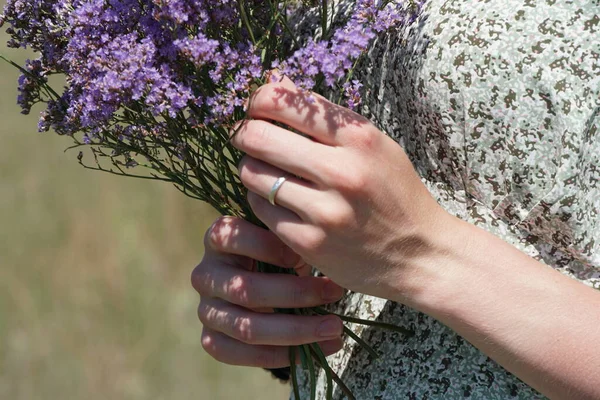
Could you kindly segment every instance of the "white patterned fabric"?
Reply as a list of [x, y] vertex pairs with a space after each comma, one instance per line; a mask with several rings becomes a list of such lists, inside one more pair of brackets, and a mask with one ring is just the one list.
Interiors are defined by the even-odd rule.
[[[590, 286], [600, 288], [600, 1], [578, 0], [428, 0], [422, 16], [400, 32], [379, 37], [358, 72], [361, 80], [378, 89], [366, 94], [362, 112], [403, 147], [429, 190], [447, 211], [498, 236], [534, 258]], [[353, 293], [331, 309], [341, 313], [388, 322], [414, 330], [416, 335], [408, 339], [397, 333], [351, 325], [354, 330], [382, 356], [376, 361], [347, 338], [344, 350], [329, 358], [329, 363], [359, 399], [538, 399], [545, 398], [515, 377], [448, 328], [432, 318], [397, 303]], [[309, 398], [307, 375], [301, 374], [302, 399]], [[318, 399], [325, 397], [325, 377], [319, 374]], [[335, 399], [343, 398], [342, 392], [336, 387]]]

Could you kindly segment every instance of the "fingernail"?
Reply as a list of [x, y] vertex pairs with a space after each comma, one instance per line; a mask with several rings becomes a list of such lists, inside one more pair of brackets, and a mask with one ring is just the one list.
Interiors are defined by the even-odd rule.
[[342, 297], [344, 293], [344, 289], [332, 281], [328, 281], [330, 282], [325, 283], [323, 287], [322, 295], [322, 299], [327, 302], [333, 302], [338, 300]]
[[317, 335], [320, 337], [327, 337], [331, 338], [334, 337], [341, 336], [343, 330], [343, 326], [341, 320], [337, 318], [328, 318], [320, 324], [317, 330]]

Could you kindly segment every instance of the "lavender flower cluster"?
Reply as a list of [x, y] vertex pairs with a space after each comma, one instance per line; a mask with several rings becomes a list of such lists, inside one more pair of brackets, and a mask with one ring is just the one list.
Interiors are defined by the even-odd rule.
[[[357, 0], [353, 13], [345, 24], [323, 40], [310, 40], [291, 54], [284, 52], [283, 48], [267, 49], [268, 35], [282, 36], [282, 22], [274, 19], [274, 14], [284, 15], [283, 2], [222, 0], [12, 0], [7, 3], [0, 24], [9, 24], [7, 31], [11, 36], [9, 47], [29, 47], [40, 53], [40, 59], [28, 62], [19, 83], [20, 95], [18, 100], [24, 113], [28, 113], [35, 102], [46, 101], [47, 106], [40, 121], [40, 130], [52, 129], [61, 134], [71, 135], [86, 131], [86, 140], [101, 137], [100, 132], [109, 129], [122, 129], [122, 124], [136, 124], [123, 119], [125, 109], [159, 120], [186, 117], [193, 127], [223, 124], [245, 105], [247, 97], [269, 70], [276, 67], [307, 91], [314, 89], [320, 77], [327, 87], [339, 86], [346, 93], [349, 107], [355, 107], [360, 101], [360, 83], [347, 80], [349, 71], [377, 33], [397, 26], [413, 16], [401, 11], [401, 4], [392, 1], [384, 7], [379, 0]], [[48, 92], [46, 86], [49, 75], [64, 74], [67, 84], [62, 93]]]
[[[350, 109], [360, 105], [362, 84], [352, 76], [355, 66], [377, 34], [403, 26], [419, 14], [423, 1], [411, 0], [408, 5], [399, 0], [355, 0], [350, 12], [331, 18], [340, 1], [310, 0], [8, 0], [0, 20], [10, 37], [8, 47], [32, 48], [40, 57], [26, 62], [21, 68], [18, 103], [26, 114], [38, 103], [45, 105], [39, 123], [39, 131], [51, 130], [74, 139], [76, 148], [87, 147], [94, 157], [96, 167], [83, 162], [83, 151], [77, 156], [83, 167], [127, 176], [171, 182], [186, 195], [207, 202], [223, 215], [235, 215], [260, 225], [247, 201], [236, 169], [242, 155], [229, 144], [231, 127], [244, 116], [251, 93], [272, 76], [287, 76], [295, 82], [308, 102], [314, 101], [312, 91], [341, 94]], [[289, 15], [315, 15], [321, 18], [308, 36], [297, 33]], [[330, 371], [320, 350], [302, 346], [298, 348], [304, 360], [312, 359], [314, 351], [322, 367]], [[291, 272], [259, 262], [260, 272]], [[127, 170], [135, 166], [147, 168], [148, 174], [134, 175]], [[65, 83], [61, 90], [55, 89], [53, 75], [59, 75]], [[332, 399], [332, 385], [329, 381], [327, 398]], [[295, 369], [291, 368], [291, 375], [297, 389]], [[318, 311], [298, 310], [308, 316]], [[347, 390], [342, 381], [336, 381], [341, 388]], [[312, 392], [317, 382], [312, 378]], [[369, 347], [358, 338], [359, 345]]]
[[[358, 91], [362, 85], [357, 81], [349, 82], [347, 73], [352, 70], [354, 62], [367, 50], [369, 45], [377, 34], [403, 24], [417, 16], [417, 11], [409, 14], [403, 11], [401, 2], [388, 2], [382, 7], [381, 1], [371, 0], [358, 0], [350, 17], [346, 24], [334, 32], [330, 40], [318, 40], [311, 39], [301, 48], [296, 50], [290, 58], [276, 65], [285, 75], [293, 77], [297, 85], [308, 90], [314, 89], [316, 82], [316, 78], [322, 75], [326, 87], [332, 88], [341, 80], [346, 80], [343, 86], [349, 100], [348, 105], [352, 108], [357, 105], [357, 101], [360, 97]], [[417, 7], [421, 7], [424, 2], [418, 2]]]

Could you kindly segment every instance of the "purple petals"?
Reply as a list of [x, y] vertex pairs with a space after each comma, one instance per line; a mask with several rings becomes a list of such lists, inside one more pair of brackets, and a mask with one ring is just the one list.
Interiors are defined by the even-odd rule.
[[[170, 118], [193, 118], [195, 126], [220, 125], [232, 119], [236, 112], [243, 112], [251, 91], [262, 83], [270, 69], [275, 67], [306, 91], [308, 100], [312, 99], [310, 92], [320, 83], [344, 94], [351, 109], [360, 105], [360, 82], [346, 83], [356, 62], [365, 51], [378, 32], [386, 31], [406, 22], [410, 18], [400, 7], [400, 1], [392, 2], [383, 7], [380, 0], [357, 0], [352, 13], [345, 24], [322, 41], [309, 40], [300, 48], [294, 50], [280, 46], [270, 50], [269, 65], [264, 61], [265, 49], [252, 44], [253, 36], [270, 25], [274, 35], [281, 35], [281, 23], [270, 23], [274, 17], [268, 1], [246, 0], [244, 4], [248, 15], [254, 18], [249, 30], [240, 13], [238, 0], [227, 0], [9, 0], [0, 18], [0, 24], [7, 24], [11, 47], [30, 47], [41, 54], [38, 60], [28, 62], [25, 67], [29, 72], [20, 78], [18, 102], [26, 114], [36, 102], [46, 101], [48, 106], [40, 119], [39, 130], [53, 129], [62, 134], [121, 129], [123, 123], [135, 126], [138, 122], [124, 119], [124, 111], [131, 118], [154, 119], [154, 123]], [[44, 92], [48, 74], [65, 74], [67, 84], [62, 94]], [[307, 6], [298, 3], [296, 12]]]
[[[352, 14], [346, 25], [334, 32], [332, 39], [316, 42], [310, 41], [302, 48], [298, 50], [286, 61], [274, 65], [293, 80], [297, 85], [308, 92], [314, 88], [317, 76], [323, 76], [326, 87], [335, 88], [342, 81], [346, 79], [359, 57], [367, 51], [369, 45], [377, 33], [391, 29], [403, 22], [405, 13], [401, 12], [399, 2], [391, 2], [381, 9], [380, 2], [372, 0], [357, 0]], [[356, 83], [348, 87], [345, 83], [342, 87], [348, 99], [348, 106], [353, 109], [360, 103], [358, 91], [361, 85]]]

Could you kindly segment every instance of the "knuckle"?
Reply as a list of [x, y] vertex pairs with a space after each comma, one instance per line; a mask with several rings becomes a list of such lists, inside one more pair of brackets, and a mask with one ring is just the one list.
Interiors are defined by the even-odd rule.
[[359, 141], [361, 148], [369, 152], [377, 147], [382, 135], [382, 133], [372, 125], [370, 125], [365, 129], [363, 130], [363, 134], [359, 136]]
[[232, 333], [234, 338], [242, 342], [249, 344], [254, 344], [256, 341], [256, 337], [255, 333], [253, 329], [252, 323], [248, 317], [237, 317], [233, 322]]
[[237, 224], [237, 218], [228, 216], [221, 216], [215, 220], [207, 232], [205, 239], [205, 245], [216, 251], [222, 251], [226, 250], [231, 238]]
[[221, 361], [223, 358], [222, 352], [218, 346], [215, 339], [214, 335], [205, 329], [203, 329], [201, 340], [201, 344], [203, 349], [212, 357], [217, 361]]
[[284, 88], [280, 83], [270, 83], [260, 87], [255, 93], [252, 98], [250, 108], [252, 113], [255, 113], [259, 115], [264, 115], [280, 111], [284, 106], [282, 101], [280, 100], [283, 94]]
[[244, 183], [245, 184], [248, 178], [248, 176], [251, 172], [248, 165], [251, 161], [250, 157], [248, 155], [244, 155], [246, 156], [243, 156], [239, 164], [238, 163], [238, 168], [239, 176], [243, 184]]
[[324, 162], [318, 166], [319, 168], [320, 174], [324, 180], [327, 186], [335, 187], [335, 184], [345, 178], [345, 174], [344, 171], [347, 167], [341, 168], [339, 167], [338, 163]]
[[201, 302], [200, 303], [197, 308], [197, 316], [199, 320], [202, 324], [204, 326], [209, 326], [210, 324], [209, 312], [206, 306]]
[[327, 231], [345, 229], [351, 228], [353, 226], [354, 218], [353, 213], [344, 207], [330, 207], [328, 208], [321, 208], [316, 218], [317, 224]]
[[238, 169], [240, 176], [245, 172], [247, 167], [246, 167], [248, 160], [248, 155], [244, 155], [240, 160], [240, 161], [238, 164]]
[[240, 148], [247, 152], [258, 151], [264, 147], [264, 143], [268, 140], [269, 132], [269, 124], [263, 121], [257, 120], [246, 121], [243, 129], [240, 133], [241, 135], [239, 139]]
[[244, 275], [236, 275], [229, 280], [226, 290], [228, 299], [235, 304], [245, 307], [260, 307], [260, 301], [252, 287], [253, 283], [252, 284], [253, 279], [251, 275], [246, 274]]
[[238, 166], [239, 176], [242, 183], [245, 187], [251, 189], [257, 189], [257, 176], [259, 173], [259, 162], [257, 159], [247, 155], [245, 155], [242, 159]]
[[313, 258], [309, 255], [311, 255], [320, 253], [325, 248], [326, 242], [327, 237], [324, 232], [320, 231], [314, 231], [309, 234], [305, 235], [302, 241], [299, 245], [303, 253], [308, 254], [305, 258], [309, 261]]
[[349, 127], [352, 139], [350, 145], [355, 148], [365, 152], [370, 153], [376, 150], [379, 145], [381, 139], [382, 133], [376, 127], [369, 123], [367, 126], [360, 125], [354, 126]]
[[343, 194], [355, 195], [359, 195], [365, 191], [366, 186], [368, 183], [368, 177], [366, 171], [368, 171], [368, 166], [363, 166], [361, 162], [354, 157], [350, 162], [339, 163], [344, 167], [331, 163], [330, 165], [322, 167], [321, 170], [323, 171], [322, 175], [325, 179], [327, 185], [337, 190]]
[[190, 277], [192, 287], [202, 296], [207, 294], [207, 287], [206, 282], [208, 278], [208, 274], [206, 273], [204, 265], [206, 261], [202, 261], [201, 263], [196, 266], [193, 270], [191, 274], [191, 279]]
[[355, 195], [359, 195], [365, 192], [369, 181], [367, 174], [364, 172], [368, 169], [366, 167], [364, 168], [357, 165], [356, 167], [346, 169], [339, 178], [335, 185], [337, 189], [344, 193]]

